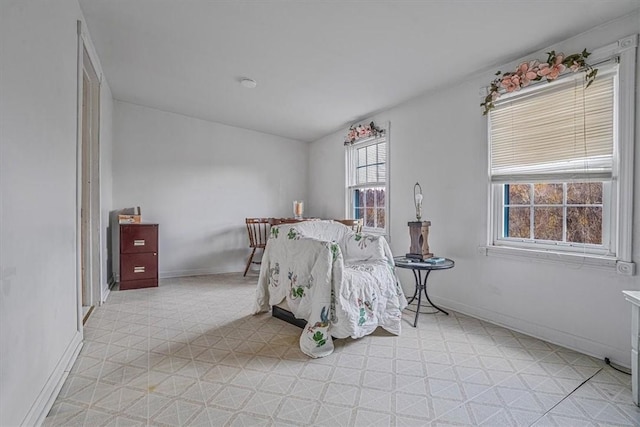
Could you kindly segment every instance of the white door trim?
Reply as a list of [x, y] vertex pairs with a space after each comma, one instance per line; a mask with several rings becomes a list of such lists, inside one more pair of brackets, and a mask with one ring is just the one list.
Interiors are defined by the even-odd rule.
[[[77, 111], [76, 192], [76, 267], [78, 318], [78, 331], [82, 332], [83, 302], [87, 305], [96, 305], [102, 302], [101, 278], [102, 274], [101, 255], [102, 242], [100, 230], [102, 226], [101, 221], [100, 166], [99, 138], [100, 134], [100, 87], [102, 79], [102, 71], [94, 48], [83, 26], [81, 21], [77, 21], [78, 42], [77, 51], [78, 64], [77, 69]], [[97, 86], [90, 94], [90, 98], [98, 100], [91, 118], [92, 124], [88, 154], [83, 152], [83, 101], [84, 85], [83, 80], [86, 70], [93, 67], [97, 81]], [[89, 191], [84, 194], [87, 199], [83, 201], [83, 186], [85, 185], [83, 175], [83, 158], [88, 164]], [[86, 203], [87, 225], [87, 235], [83, 244], [82, 225], [82, 215], [83, 203]], [[85, 64], [85, 51], [88, 59], [92, 64]], [[85, 261], [85, 271], [83, 272], [83, 257]], [[87, 283], [84, 287], [84, 302], [83, 299], [83, 283]]]

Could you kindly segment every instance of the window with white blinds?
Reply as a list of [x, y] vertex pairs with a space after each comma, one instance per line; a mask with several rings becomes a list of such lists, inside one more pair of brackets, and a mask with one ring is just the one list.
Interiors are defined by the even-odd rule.
[[501, 95], [488, 115], [487, 131], [488, 155], [488, 234], [486, 254], [516, 256], [577, 265], [588, 265], [616, 271], [620, 274], [633, 275], [635, 270], [632, 256], [634, 173], [635, 117], [636, 71], [638, 35], [634, 34], [592, 51], [589, 63], [597, 69], [597, 76], [590, 86], [586, 87], [585, 72], [566, 73], [551, 83], [541, 81], [514, 92]]
[[388, 146], [387, 133], [382, 136], [366, 139], [345, 147], [346, 171], [346, 214], [348, 218], [363, 219], [363, 229], [369, 232], [388, 233]]
[[587, 88], [582, 74], [519, 94], [498, 102], [490, 114], [490, 173], [493, 182], [510, 182], [516, 180], [543, 181], [550, 179], [562, 179], [611, 178], [613, 168], [615, 95], [617, 66], [612, 66], [605, 72], [601, 72], [591, 86]]

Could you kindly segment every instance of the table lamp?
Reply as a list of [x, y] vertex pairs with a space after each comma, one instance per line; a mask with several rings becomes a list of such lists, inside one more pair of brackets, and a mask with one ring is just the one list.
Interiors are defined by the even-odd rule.
[[303, 201], [297, 201], [297, 200], [293, 202], [294, 219], [302, 219], [303, 217], [303, 212], [304, 208]]
[[429, 252], [428, 237], [430, 221], [422, 221], [422, 204], [423, 198], [422, 189], [419, 183], [417, 181], [414, 187], [414, 201], [416, 212], [416, 221], [412, 221], [408, 222], [410, 238], [410, 252], [406, 254], [407, 258], [415, 259], [421, 261], [433, 257], [433, 254]]

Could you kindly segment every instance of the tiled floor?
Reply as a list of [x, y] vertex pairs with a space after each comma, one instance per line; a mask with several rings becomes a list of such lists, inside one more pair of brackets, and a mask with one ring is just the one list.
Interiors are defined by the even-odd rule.
[[267, 314], [251, 315], [256, 279], [237, 274], [163, 280], [159, 288], [112, 292], [106, 304], [94, 311], [85, 327], [85, 344], [44, 425], [175, 426], [288, 426], [292, 425], [355, 426], [435, 426], [440, 425], [535, 426], [640, 425], [640, 409], [631, 403], [630, 377], [615, 371], [593, 358], [459, 314], [420, 315], [418, 329], [405, 324], [400, 338], [381, 331], [359, 340], [336, 340], [336, 351], [327, 358], [312, 360], [298, 350], [299, 329]]

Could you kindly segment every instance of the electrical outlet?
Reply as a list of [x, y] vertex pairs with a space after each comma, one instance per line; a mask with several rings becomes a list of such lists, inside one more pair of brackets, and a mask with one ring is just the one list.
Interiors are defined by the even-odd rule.
[[635, 273], [635, 263], [631, 262], [618, 261], [617, 260], [616, 267], [618, 274], [629, 276], [633, 276]]

